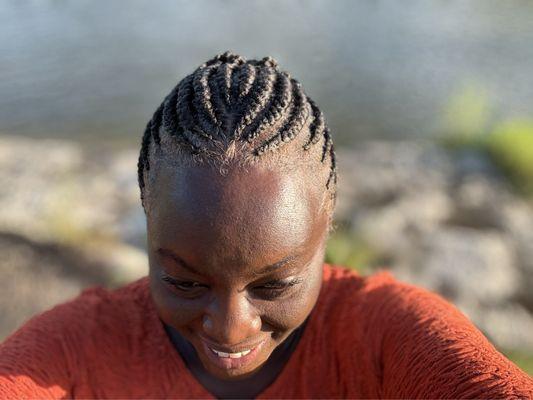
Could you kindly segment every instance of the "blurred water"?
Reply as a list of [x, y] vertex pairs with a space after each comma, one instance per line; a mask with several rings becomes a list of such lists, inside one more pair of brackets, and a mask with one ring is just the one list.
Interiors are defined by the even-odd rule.
[[120, 138], [137, 142], [147, 121], [161, 100], [182, 77], [214, 54], [231, 49], [249, 58], [272, 55], [303, 84], [306, 90], [324, 110], [337, 139], [347, 143], [363, 136], [425, 136], [433, 133], [445, 102], [458, 87], [473, 81], [484, 87], [492, 98], [498, 115], [519, 115], [531, 113], [533, 102], [533, 3], [525, 0], [417, 1], [351, 0], [261, 1], [237, 0], [215, 1], [110, 1], [13, 0], [0, 2], [0, 133], [51, 137], [98, 138]]

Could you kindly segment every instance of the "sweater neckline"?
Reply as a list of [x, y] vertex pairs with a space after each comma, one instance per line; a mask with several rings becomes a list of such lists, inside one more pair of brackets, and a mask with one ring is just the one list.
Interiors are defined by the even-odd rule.
[[[154, 338], [157, 342], [157, 348], [160, 348], [159, 360], [165, 360], [164, 366], [166, 370], [178, 372], [181, 381], [188, 387], [194, 390], [194, 394], [190, 392], [190, 397], [214, 398], [216, 397], [201, 384], [187, 367], [184, 361], [174, 346], [165, 330], [164, 325], [158, 315], [149, 289], [149, 285], [146, 286], [147, 291], [148, 303], [150, 310], [149, 314], [153, 320], [151, 324], [154, 328]], [[326, 275], [330, 275], [330, 270], [328, 264], [323, 264], [323, 274], [322, 283], [318, 298], [310, 314], [307, 319], [306, 327], [303, 331], [301, 337], [292, 353], [289, 357], [286, 363], [272, 383], [256, 396], [257, 399], [264, 398], [270, 398], [276, 393], [280, 393], [284, 387], [289, 387], [292, 385], [287, 380], [291, 371], [295, 370], [300, 359], [305, 352], [305, 348], [311, 341], [316, 320], [317, 320], [320, 306], [324, 297], [325, 287], [324, 282]]]

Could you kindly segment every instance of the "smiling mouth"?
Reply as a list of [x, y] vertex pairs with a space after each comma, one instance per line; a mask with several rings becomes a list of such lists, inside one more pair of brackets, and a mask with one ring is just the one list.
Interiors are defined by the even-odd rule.
[[228, 352], [214, 349], [213, 347], [202, 340], [204, 352], [211, 363], [222, 369], [228, 370], [231, 369], [239, 369], [251, 365], [256, 358], [266, 340], [266, 339], [253, 347], [236, 352]]
[[225, 358], [235, 358], [233, 359], [240, 358], [250, 353], [252, 349], [249, 349], [241, 352], [233, 353], [228, 353], [220, 351], [218, 351], [212, 348], [210, 348], [218, 357]]

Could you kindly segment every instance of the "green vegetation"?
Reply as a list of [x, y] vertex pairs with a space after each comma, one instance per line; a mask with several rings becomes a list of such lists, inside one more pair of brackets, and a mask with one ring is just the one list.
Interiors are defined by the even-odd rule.
[[443, 123], [446, 134], [442, 139], [443, 143], [449, 147], [453, 148], [478, 147], [487, 128], [491, 107], [488, 95], [479, 84], [469, 83], [459, 89], [456, 93], [452, 95], [446, 107], [444, 114]]
[[503, 354], [508, 358], [520, 368], [531, 376], [533, 376], [533, 354], [527, 354], [516, 351], [503, 351]]
[[530, 195], [533, 194], [533, 120], [517, 119], [506, 121], [495, 128], [487, 138], [485, 142], [485, 147], [493, 160], [509, 177], [516, 186], [525, 193]]
[[507, 176], [518, 192], [529, 196], [533, 196], [533, 120], [528, 118], [511, 118], [501, 121], [490, 121], [491, 107], [488, 95], [482, 88], [469, 84], [452, 96], [445, 110], [443, 124], [445, 133], [439, 140], [444, 146], [452, 150], [469, 150], [480, 151], [488, 155], [495, 165]]
[[361, 273], [369, 272], [370, 266], [377, 257], [376, 253], [363, 241], [359, 237], [344, 230], [333, 232], [328, 241], [326, 252], [326, 262], [328, 263], [342, 265], [356, 270]]

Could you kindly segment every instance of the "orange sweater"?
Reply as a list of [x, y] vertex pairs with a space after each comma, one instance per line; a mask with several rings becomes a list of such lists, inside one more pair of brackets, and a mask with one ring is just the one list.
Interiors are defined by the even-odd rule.
[[[301, 339], [287, 364], [274, 382], [258, 398], [357, 398], [362, 397], [415, 398], [505, 398], [515, 396], [533, 398], [533, 380], [498, 352], [476, 328], [455, 307], [436, 295], [422, 289], [396, 281], [390, 273], [382, 272], [365, 278], [345, 269], [325, 265], [321, 293]], [[97, 288], [88, 289], [75, 299], [33, 318], [0, 346], [0, 398], [55, 398], [66, 397], [91, 398], [214, 398], [194, 378], [169, 340], [155, 311], [149, 292], [147, 277], [114, 291]]]

